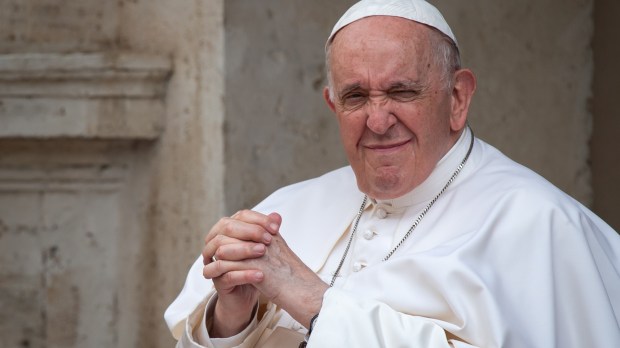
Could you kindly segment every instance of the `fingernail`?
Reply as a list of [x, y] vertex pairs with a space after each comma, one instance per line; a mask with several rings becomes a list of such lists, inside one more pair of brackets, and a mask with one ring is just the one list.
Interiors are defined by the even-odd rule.
[[253, 251], [258, 252], [256, 253], [260, 253], [264, 252], [265, 248], [265, 245], [263, 244], [257, 244], [253, 247]]
[[254, 278], [258, 281], [264, 280], [263, 279], [263, 273], [259, 271], [258, 271], [254, 273]]
[[276, 233], [278, 231], [279, 227], [279, 225], [275, 223], [271, 223], [269, 226], [272, 231], [272, 232]]
[[265, 243], [270, 243], [272, 239], [272, 236], [270, 234], [266, 233], [263, 235], [263, 239]]

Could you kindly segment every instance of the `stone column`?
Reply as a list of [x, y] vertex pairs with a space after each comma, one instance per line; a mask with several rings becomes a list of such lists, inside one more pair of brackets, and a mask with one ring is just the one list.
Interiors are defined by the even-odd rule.
[[197, 1], [181, 4], [168, 1], [116, 1], [0, 0], [0, 309], [0, 347], [169, 347], [175, 344], [163, 322], [163, 311], [182, 287], [186, 270], [200, 252], [202, 236], [223, 210], [223, 154], [222, 135], [223, 113], [223, 1]]

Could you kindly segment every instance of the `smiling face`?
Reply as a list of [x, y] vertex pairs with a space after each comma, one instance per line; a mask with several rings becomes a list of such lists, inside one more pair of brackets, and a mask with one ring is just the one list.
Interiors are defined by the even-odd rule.
[[[374, 16], [356, 21], [343, 28], [334, 38], [329, 58], [333, 100], [329, 99], [330, 91], [326, 88], [324, 93], [328, 104], [335, 113], [339, 123], [341, 138], [349, 161], [355, 173], [359, 189], [375, 199], [387, 199], [399, 197], [414, 189], [428, 177], [437, 163], [456, 141], [465, 124], [466, 112], [460, 111], [457, 87], [448, 88], [442, 80], [444, 66], [436, 58], [432, 46], [432, 35], [440, 35], [424, 25], [398, 17]], [[450, 74], [449, 78], [459, 85], [457, 74]]]

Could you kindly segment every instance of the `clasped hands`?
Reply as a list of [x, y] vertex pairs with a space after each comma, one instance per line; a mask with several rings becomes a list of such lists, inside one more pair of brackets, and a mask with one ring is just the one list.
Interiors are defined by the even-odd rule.
[[[279, 232], [282, 219], [276, 212], [266, 215], [250, 210], [243, 210], [230, 217], [220, 219], [207, 234], [202, 254], [204, 263], [203, 274], [205, 278], [212, 279], [218, 295], [213, 318], [213, 325], [209, 332], [211, 337], [228, 337], [238, 334], [250, 323], [253, 310], [257, 303], [260, 293], [285, 310], [297, 321], [307, 327], [312, 316], [320, 311], [323, 295], [328, 287], [313, 271], [306, 266], [288, 246]], [[218, 260], [212, 261], [213, 255]]]

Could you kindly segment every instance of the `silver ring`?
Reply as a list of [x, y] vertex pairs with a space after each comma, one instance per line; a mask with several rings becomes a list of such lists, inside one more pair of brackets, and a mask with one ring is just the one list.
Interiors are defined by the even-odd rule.
[[218, 260], [214, 254], [211, 258], [211, 260], [212, 262], [216, 262]]

